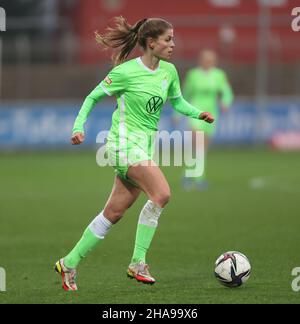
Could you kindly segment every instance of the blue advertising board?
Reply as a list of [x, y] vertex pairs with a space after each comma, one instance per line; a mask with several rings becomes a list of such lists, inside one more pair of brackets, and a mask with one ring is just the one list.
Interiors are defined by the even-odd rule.
[[[65, 147], [70, 144], [70, 136], [75, 118], [80, 107], [80, 103], [50, 103], [4, 104], [0, 105], [0, 149], [53, 148]], [[269, 101], [263, 109], [257, 106], [253, 101], [237, 101], [231, 109], [220, 117], [213, 143], [220, 144], [233, 144], [243, 145], [267, 142], [276, 132], [295, 131], [300, 131], [300, 101], [295, 100], [285, 101]], [[111, 116], [115, 108], [115, 104], [109, 100], [97, 105], [90, 115], [86, 124], [86, 139], [85, 146], [96, 146], [96, 136], [101, 131], [109, 130], [111, 123]], [[183, 117], [181, 122], [175, 126], [172, 122], [172, 108], [167, 104], [162, 111], [159, 129], [171, 131], [177, 128], [184, 130], [188, 130], [187, 118]]]

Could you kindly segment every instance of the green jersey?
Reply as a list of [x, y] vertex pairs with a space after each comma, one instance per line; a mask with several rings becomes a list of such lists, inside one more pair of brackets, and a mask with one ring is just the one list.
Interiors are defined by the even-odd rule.
[[136, 58], [115, 67], [100, 84], [103, 90], [107, 95], [116, 97], [118, 106], [116, 111], [113, 113], [111, 133], [116, 134], [126, 127], [127, 132], [138, 130], [146, 131], [151, 130], [157, 130], [157, 125], [159, 121], [162, 108], [168, 98], [176, 98], [181, 96], [181, 92], [179, 78], [176, 69], [173, 64], [164, 61], [160, 61], [159, 66], [156, 70], [152, 70], [145, 66], [140, 58]]
[[184, 85], [184, 94], [191, 104], [198, 108], [209, 112], [215, 117], [215, 124], [208, 124], [200, 120], [190, 120], [189, 123], [192, 129], [201, 130], [205, 132], [208, 136], [213, 136], [216, 130], [216, 126], [219, 114], [218, 104], [220, 98], [220, 101], [225, 108], [229, 108], [233, 100], [233, 93], [229, 84], [225, 73], [221, 69], [213, 68], [208, 71], [198, 68], [194, 68], [187, 73], [186, 79]]
[[107, 140], [106, 149], [111, 165], [115, 166], [118, 174], [125, 179], [129, 165], [142, 161], [152, 160], [154, 149], [153, 142], [163, 105], [168, 98], [176, 111], [190, 117], [199, 120], [201, 111], [184, 100], [181, 94], [179, 77], [174, 65], [164, 61], [159, 61], [159, 66], [156, 70], [152, 70], [145, 66], [140, 58], [136, 58], [115, 67], [107, 76], [86, 98], [76, 118], [73, 129], [73, 133], [79, 132], [84, 133], [84, 125], [89, 114], [98, 102], [107, 95], [116, 97], [117, 101], [117, 107], [113, 114], [112, 121], [112, 125]]
[[233, 94], [225, 73], [221, 69], [213, 68], [208, 71], [198, 68], [194, 68], [188, 72], [186, 78], [184, 86], [184, 94], [187, 99], [191, 102], [191, 104], [206, 111], [211, 112], [216, 118], [218, 115], [218, 100], [220, 95], [220, 101], [225, 107], [229, 107], [232, 103], [233, 99]]
[[176, 69], [173, 64], [163, 61], [159, 61], [159, 66], [156, 70], [152, 70], [145, 66], [140, 58], [136, 58], [115, 67], [107, 76], [86, 98], [76, 118], [73, 129], [73, 133], [80, 132], [84, 133], [84, 125], [90, 112], [101, 99], [107, 95], [116, 97], [117, 101], [117, 109], [113, 112], [111, 134], [117, 135], [118, 132], [126, 129], [130, 131], [155, 131], [160, 118], [161, 111], [164, 103], [169, 98], [174, 109], [178, 112], [194, 119], [198, 119], [201, 111], [184, 100], [181, 94], [179, 77]]

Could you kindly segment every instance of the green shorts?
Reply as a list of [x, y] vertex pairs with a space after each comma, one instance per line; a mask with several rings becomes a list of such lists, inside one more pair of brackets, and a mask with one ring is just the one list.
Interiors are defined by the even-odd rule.
[[122, 179], [136, 185], [127, 175], [128, 170], [130, 166], [135, 165], [144, 161], [149, 161], [153, 160], [154, 153], [155, 149], [155, 137], [152, 135], [143, 136], [135, 135], [133, 139], [128, 139], [122, 140], [115, 137], [110, 136], [107, 141], [106, 146], [106, 154], [110, 165], [115, 169], [115, 173]]

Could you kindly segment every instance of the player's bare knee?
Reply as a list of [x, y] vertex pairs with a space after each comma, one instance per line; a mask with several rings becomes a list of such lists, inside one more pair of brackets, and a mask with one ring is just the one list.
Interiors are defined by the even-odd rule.
[[171, 197], [171, 195], [170, 191], [164, 191], [166, 192], [161, 192], [156, 195], [150, 199], [155, 203], [155, 204], [162, 208], [168, 203]]
[[113, 223], [115, 223], [119, 221], [122, 217], [125, 211], [123, 208], [119, 208], [115, 206], [109, 205], [107, 205], [104, 210], [104, 215]]

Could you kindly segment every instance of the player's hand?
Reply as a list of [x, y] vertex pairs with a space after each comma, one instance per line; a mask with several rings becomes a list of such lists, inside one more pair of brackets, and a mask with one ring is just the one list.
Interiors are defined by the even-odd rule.
[[214, 118], [211, 113], [207, 112], [204, 112], [200, 114], [199, 119], [206, 121], [208, 123], [212, 123], [214, 122]]
[[85, 138], [84, 134], [80, 132], [77, 132], [73, 134], [71, 138], [71, 141], [72, 145], [78, 145], [82, 143], [83, 143], [83, 142]]

